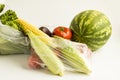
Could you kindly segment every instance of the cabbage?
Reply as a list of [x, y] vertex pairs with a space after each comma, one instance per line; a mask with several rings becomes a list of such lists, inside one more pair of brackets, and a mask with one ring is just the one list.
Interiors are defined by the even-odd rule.
[[20, 31], [14, 28], [10, 27], [9, 26], [0, 24], [0, 54], [11, 54], [26, 53], [30, 53], [30, 51], [29, 48], [30, 50], [29, 42], [26, 36]]
[[[0, 54], [11, 54], [26, 53], [30, 53], [30, 47], [28, 39], [23, 33], [20, 28], [20, 25], [15, 21], [17, 18], [17, 17], [16, 13], [12, 10], [7, 10], [6, 12], [0, 15], [0, 22], [1, 20], [0, 25]], [[0, 12], [2, 12], [5, 6], [4, 4], [0, 4]]]

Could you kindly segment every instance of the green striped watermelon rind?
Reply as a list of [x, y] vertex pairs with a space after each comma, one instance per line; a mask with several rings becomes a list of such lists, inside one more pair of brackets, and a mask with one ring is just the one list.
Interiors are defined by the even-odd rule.
[[112, 27], [110, 22], [107, 16], [104, 14], [96, 10], [87, 10], [85, 11], [84, 11], [76, 15], [73, 19], [70, 25], [70, 29], [72, 30], [73, 34], [71, 40], [74, 41], [87, 44], [89, 48], [93, 51], [95, 51], [100, 48], [107, 42], [110, 37], [112, 33]]

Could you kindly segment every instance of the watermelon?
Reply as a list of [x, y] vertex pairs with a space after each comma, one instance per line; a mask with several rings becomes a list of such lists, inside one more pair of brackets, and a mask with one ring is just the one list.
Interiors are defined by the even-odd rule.
[[87, 44], [88, 47], [93, 51], [95, 51], [102, 47], [108, 40], [110, 38], [112, 31], [112, 27], [110, 22], [107, 16], [101, 12], [96, 10], [86, 10], [76, 15], [71, 22], [70, 27], [71, 31], [72, 29], [73, 34], [71, 40], [73, 41]]

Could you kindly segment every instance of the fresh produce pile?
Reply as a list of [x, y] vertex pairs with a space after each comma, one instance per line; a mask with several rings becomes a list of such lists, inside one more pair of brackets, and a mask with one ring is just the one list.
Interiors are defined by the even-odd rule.
[[[92, 51], [94, 51], [99, 48], [104, 44], [106, 43], [111, 34], [111, 26], [109, 21], [107, 17], [104, 15], [97, 11], [91, 10], [86, 11], [79, 14], [73, 19], [69, 28], [64, 26], [58, 26], [51, 32], [47, 27], [43, 26], [42, 25], [39, 29], [24, 20], [19, 18], [13, 10], [7, 10], [6, 12], [0, 15], [0, 22], [1, 20], [0, 29], [0, 47], [0, 54], [14, 54], [23, 53], [27, 53], [31, 56], [28, 59], [28, 64], [31, 68], [35, 69], [46, 68], [51, 72], [54, 74], [60, 75], [60, 76], [64, 75], [64, 70], [74, 71], [87, 74], [91, 73], [91, 59]], [[4, 4], [0, 4], [0, 11], [1, 13], [3, 9], [4, 10], [5, 5]], [[97, 18], [97, 14], [98, 16], [99, 14], [98, 19]], [[90, 45], [94, 44], [93, 45], [93, 46]], [[82, 35], [84, 34], [85, 36]]]

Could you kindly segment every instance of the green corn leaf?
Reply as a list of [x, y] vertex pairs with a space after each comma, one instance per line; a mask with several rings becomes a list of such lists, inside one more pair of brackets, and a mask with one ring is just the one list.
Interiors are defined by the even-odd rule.
[[50, 71], [54, 74], [58, 74], [58, 75], [62, 76], [64, 71], [64, 66], [60, 59], [55, 55], [54, 51], [52, 51], [52, 49], [46, 45], [43, 41], [40, 40], [39, 36], [37, 36], [33, 33], [31, 32], [29, 32], [27, 33], [30, 39], [31, 44], [37, 54], [40, 58], [46, 65]]
[[69, 41], [66, 40], [60, 37], [55, 36], [54, 39], [54, 43], [58, 45], [57, 48], [58, 46], [60, 53], [61, 51], [61, 55], [60, 55], [62, 59], [63, 57], [63, 61], [76, 70], [76, 71], [88, 74], [92, 71], [91, 70], [85, 58], [80, 52], [81, 51], [79, 51], [70, 44]]

